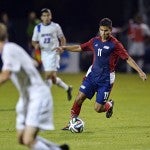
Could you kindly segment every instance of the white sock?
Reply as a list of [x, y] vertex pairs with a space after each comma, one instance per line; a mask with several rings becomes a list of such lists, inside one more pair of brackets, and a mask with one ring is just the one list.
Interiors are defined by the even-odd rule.
[[38, 139], [34, 145], [33, 144], [32, 150], [50, 150], [50, 149], [46, 144], [39, 140]]
[[37, 142], [35, 143], [32, 150], [62, 150], [58, 147], [60, 146], [56, 144], [47, 140], [48, 139], [41, 138], [43, 137], [38, 136], [36, 139]]
[[56, 79], [56, 84], [61, 87], [65, 89], [67, 91], [69, 87], [66, 83], [64, 83], [58, 76]]

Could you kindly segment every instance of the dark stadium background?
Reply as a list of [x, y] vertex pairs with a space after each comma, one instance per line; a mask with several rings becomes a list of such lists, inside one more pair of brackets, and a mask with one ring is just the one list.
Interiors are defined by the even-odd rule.
[[137, 10], [137, 0], [112, 0], [114, 1], [108, 0], [54, 0], [0, 0], [0, 12], [6, 11], [11, 19], [17, 27], [18, 31], [18, 35], [17, 42], [23, 43], [21, 42], [25, 41], [25, 38], [24, 33], [26, 28], [27, 20], [27, 16], [28, 12], [32, 10], [36, 11], [38, 15], [41, 9], [41, 8], [46, 7], [50, 8], [53, 14], [53, 21], [58, 22], [62, 27], [66, 36], [70, 43], [71, 42], [82, 42], [88, 39], [94, 35], [96, 34], [98, 27], [98, 23], [100, 19], [104, 17], [108, 17], [112, 19], [113, 21], [113, 25], [116, 26], [122, 26]]
[[[0, 0], [0, 13], [4, 12], [8, 12], [9, 17], [13, 24], [15, 29], [16, 29], [16, 33], [14, 41], [22, 46], [27, 50], [27, 37], [26, 33], [27, 23], [27, 16], [30, 11], [35, 11], [39, 18], [41, 9], [46, 7], [51, 9], [53, 17], [53, 22], [58, 22], [61, 26], [67, 39], [67, 42], [72, 42], [81, 43], [86, 41], [97, 34], [98, 28], [98, 24], [101, 18], [105, 17], [109, 17], [113, 22], [113, 27], [121, 27], [128, 23], [129, 19], [132, 18], [138, 12], [142, 13], [147, 18], [147, 22], [150, 26], [150, 0]], [[126, 38], [124, 33], [119, 39], [126, 47]], [[125, 71], [124, 67], [121, 67], [124, 69], [119, 71]], [[148, 57], [148, 63], [150, 63]], [[92, 63], [90, 61], [88, 65]], [[145, 55], [148, 56], [150, 55]]]

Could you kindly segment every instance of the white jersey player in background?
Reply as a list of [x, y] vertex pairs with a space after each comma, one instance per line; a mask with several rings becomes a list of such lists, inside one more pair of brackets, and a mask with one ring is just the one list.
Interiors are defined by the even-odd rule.
[[65, 144], [60, 146], [45, 139], [41, 137], [37, 136], [39, 130], [54, 130], [53, 121], [53, 102], [52, 97], [50, 91], [48, 87], [42, 79], [35, 66], [33, 61], [23, 48], [16, 44], [7, 41], [7, 29], [4, 24], [0, 23], [0, 52], [2, 56], [3, 65], [2, 70], [0, 74], [0, 85], [6, 81], [10, 78], [18, 90], [20, 95], [16, 108], [17, 115], [16, 120], [16, 124], [18, 139], [19, 143], [24, 145], [28, 147], [29, 149], [34, 150], [67, 150], [70, 148]]
[[68, 100], [71, 100], [72, 96], [72, 87], [63, 82], [58, 76], [57, 78], [57, 71], [59, 67], [60, 55], [59, 53], [54, 50], [54, 48], [59, 46], [63, 46], [66, 44], [66, 40], [61, 28], [60, 25], [51, 21], [52, 17], [51, 11], [49, 9], [45, 8], [41, 10], [41, 23], [35, 26], [32, 38], [32, 45], [33, 45], [35, 49], [40, 49], [41, 51], [41, 58], [45, 73], [45, 77], [48, 84], [51, 87], [52, 84], [55, 84], [63, 88], [67, 91]]

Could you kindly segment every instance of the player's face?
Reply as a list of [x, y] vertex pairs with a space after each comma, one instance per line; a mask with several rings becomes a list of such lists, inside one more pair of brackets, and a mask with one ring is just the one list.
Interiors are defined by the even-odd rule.
[[51, 13], [45, 12], [44, 12], [41, 17], [41, 19], [44, 25], [45, 24], [46, 25], [50, 23], [52, 18], [52, 17]]
[[106, 26], [100, 26], [99, 30], [101, 38], [103, 39], [101, 40], [105, 40], [103, 41], [107, 40], [110, 35], [112, 30], [110, 30], [112, 29]]

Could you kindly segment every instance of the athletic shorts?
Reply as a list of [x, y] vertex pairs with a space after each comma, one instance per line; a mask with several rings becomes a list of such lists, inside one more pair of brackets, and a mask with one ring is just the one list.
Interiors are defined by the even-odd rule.
[[41, 129], [42, 130], [52, 130], [54, 129], [53, 120], [53, 103], [51, 94], [48, 87], [44, 86], [44, 87], [37, 89], [39, 88], [34, 89], [34, 92], [33, 89], [32, 89], [29, 94], [29, 98], [28, 99], [26, 98], [20, 97], [18, 102], [16, 106], [16, 111], [17, 115], [16, 120], [16, 126], [17, 130], [22, 130], [26, 127], [24, 126], [29, 126]]
[[44, 70], [45, 71], [57, 71], [60, 67], [59, 62], [60, 64], [60, 55], [56, 53], [53, 53], [45, 51], [41, 51], [41, 58]]
[[115, 79], [115, 73], [113, 72], [114, 73], [110, 73], [110, 83], [106, 82], [106, 83], [103, 82], [99, 83], [91, 81], [88, 77], [86, 77], [82, 84], [83, 85], [81, 85], [79, 90], [85, 94], [88, 99], [92, 99], [92, 97], [96, 94], [94, 93], [98, 93], [96, 95], [96, 102], [103, 105], [104, 103], [105, 105], [106, 100], [108, 100], [110, 92], [111, 92], [111, 89]]

